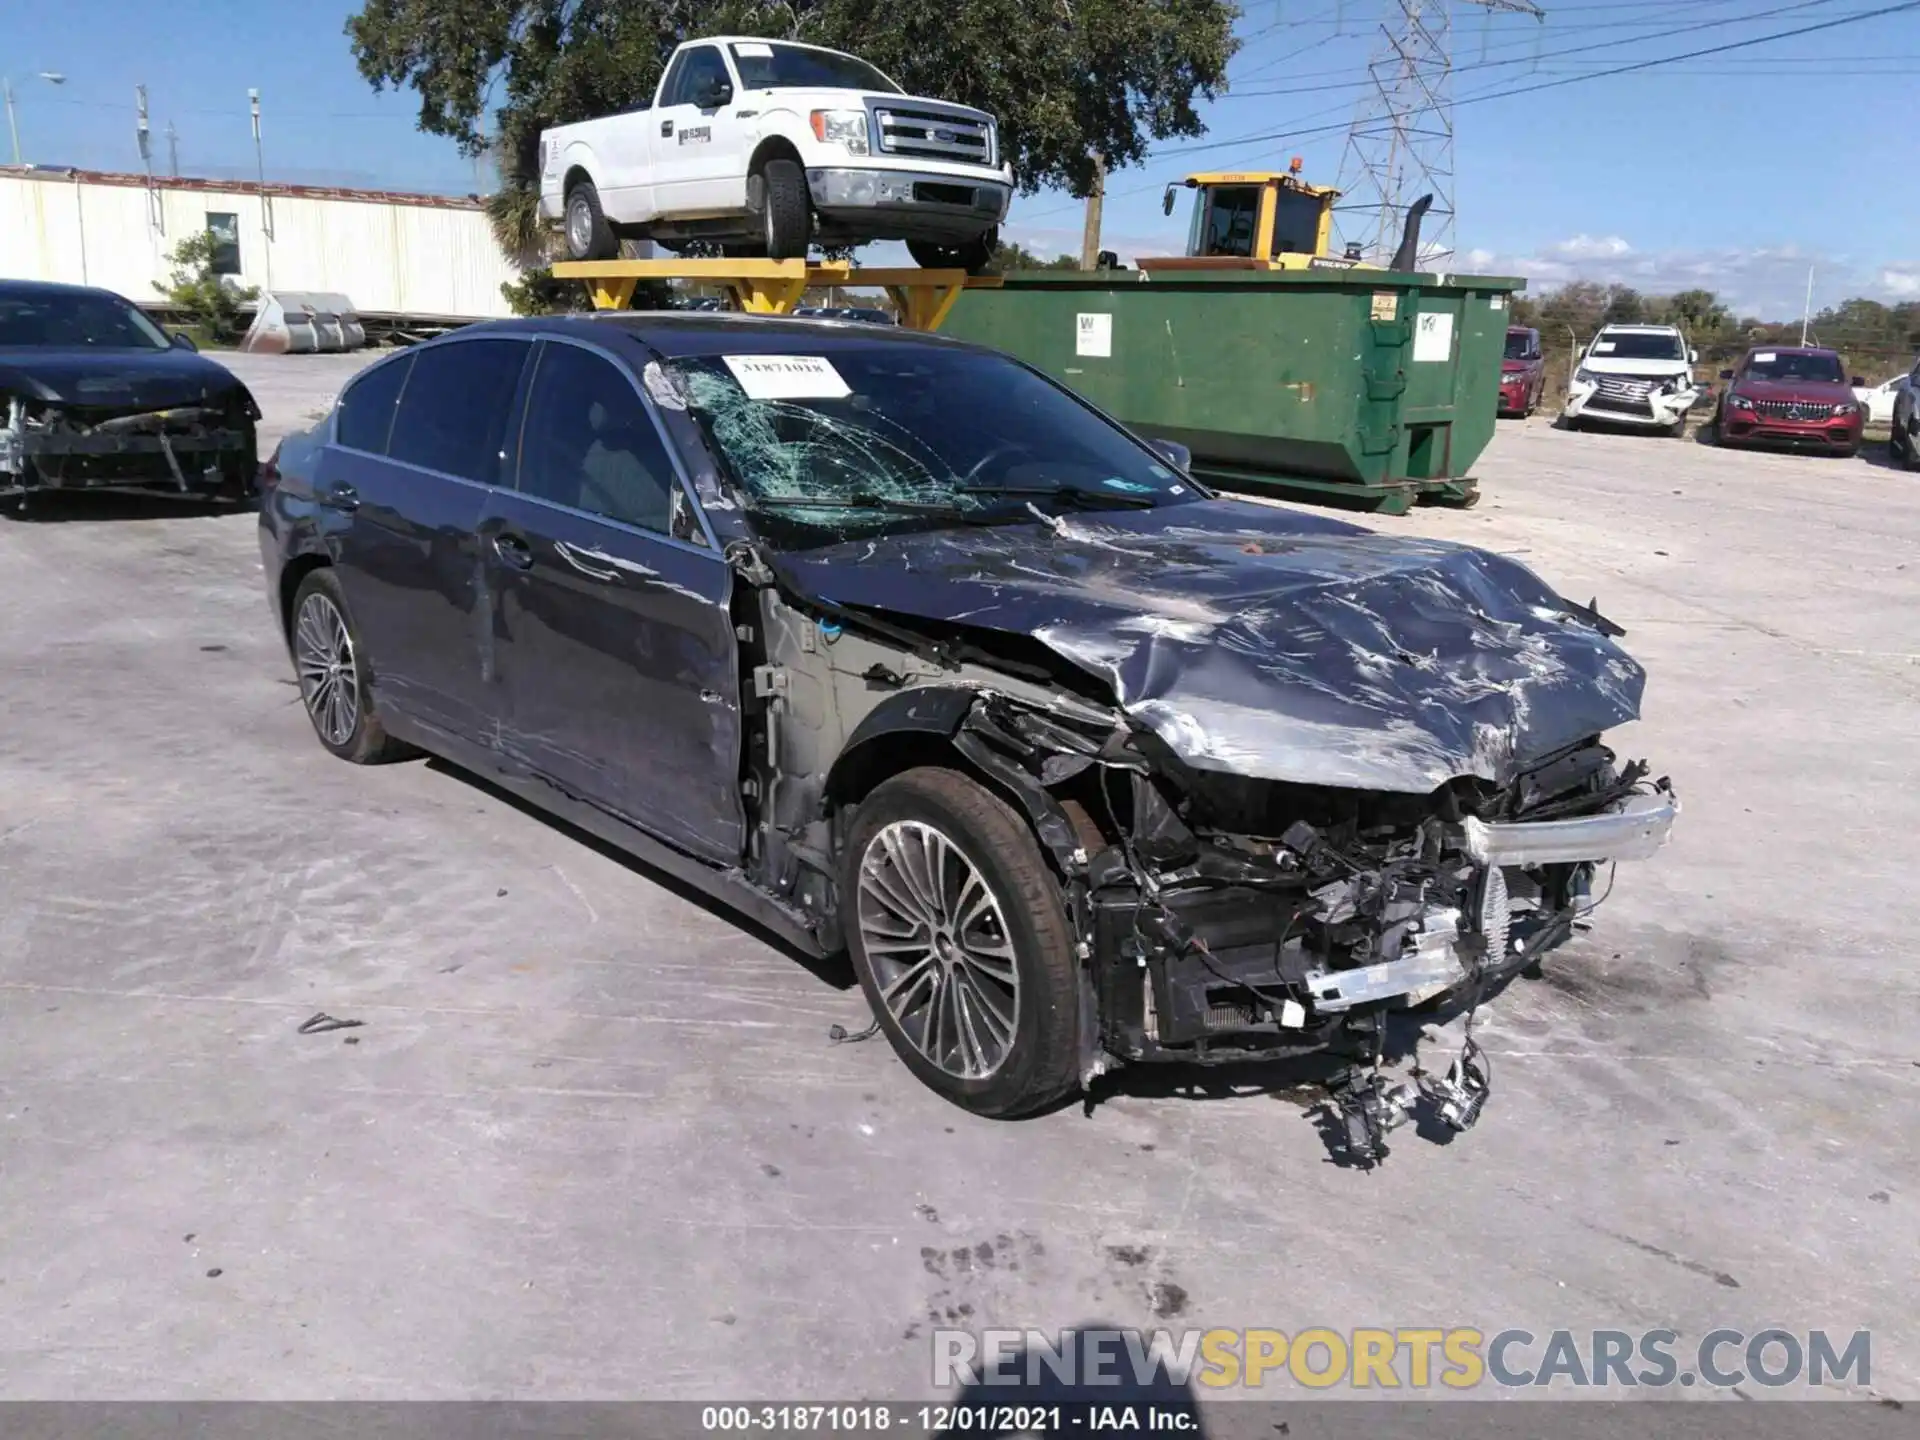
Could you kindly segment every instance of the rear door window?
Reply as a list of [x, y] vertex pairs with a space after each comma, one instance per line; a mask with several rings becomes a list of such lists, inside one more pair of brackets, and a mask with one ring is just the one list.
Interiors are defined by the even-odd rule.
[[388, 451], [392, 459], [485, 485], [501, 484], [501, 455], [523, 367], [532, 346], [520, 339], [478, 338], [436, 345], [417, 352], [398, 409]]
[[627, 374], [602, 355], [573, 345], [550, 341], [544, 346], [531, 387], [521, 445], [519, 490], [526, 495], [662, 534], [669, 532], [676, 478], [660, 435]]
[[378, 455], [386, 454], [396, 407], [414, 357], [409, 355], [374, 367], [347, 386], [339, 402], [335, 434], [335, 444]]

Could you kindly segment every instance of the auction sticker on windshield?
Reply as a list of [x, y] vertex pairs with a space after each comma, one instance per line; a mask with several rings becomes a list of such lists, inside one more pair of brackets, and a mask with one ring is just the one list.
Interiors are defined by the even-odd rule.
[[748, 398], [758, 400], [837, 399], [846, 397], [852, 392], [843, 378], [827, 359], [820, 356], [728, 355], [721, 357]]

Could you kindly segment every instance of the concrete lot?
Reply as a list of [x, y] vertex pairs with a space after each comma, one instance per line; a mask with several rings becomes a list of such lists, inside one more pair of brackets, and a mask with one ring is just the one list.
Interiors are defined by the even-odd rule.
[[[1687, 808], [1671, 850], [1622, 873], [1593, 930], [1483, 1014], [1495, 1091], [1479, 1129], [1443, 1147], [1402, 1131], [1388, 1165], [1368, 1175], [1330, 1165], [1297, 1082], [1223, 1091], [1136, 1071], [1097, 1105], [1014, 1125], [969, 1118], [917, 1085], [882, 1042], [832, 1046], [827, 1027], [865, 1023], [845, 970], [805, 965], [691, 896], [436, 762], [361, 770], [329, 758], [312, 738], [260, 591], [254, 519], [111, 501], [0, 527], [0, 1397], [820, 1397], [927, 1395], [930, 1325], [1478, 1326], [1676, 1328], [1688, 1344], [1713, 1327], [1872, 1330], [1874, 1392], [1920, 1396], [1913, 1261], [1920, 1220], [1920, 1013], [1914, 964], [1920, 858], [1920, 481], [1875, 463], [1726, 454], [1685, 442], [1553, 432], [1539, 422], [1502, 426], [1478, 511], [1425, 510], [1382, 526], [1508, 550], [1619, 620], [1651, 673], [1646, 719], [1620, 739], [1674, 778]], [[278, 433], [325, 403], [352, 361], [242, 359]], [[295, 1033], [316, 1010], [366, 1023], [335, 1035]]]

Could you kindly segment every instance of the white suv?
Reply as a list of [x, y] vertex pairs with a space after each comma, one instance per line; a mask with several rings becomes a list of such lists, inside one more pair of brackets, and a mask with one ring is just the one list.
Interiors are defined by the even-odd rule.
[[563, 220], [568, 252], [573, 259], [610, 258], [623, 238], [646, 238], [673, 249], [694, 241], [717, 241], [731, 253], [803, 258], [810, 243], [857, 244], [876, 239], [905, 240], [917, 264], [982, 269], [990, 257], [1012, 193], [1012, 170], [1001, 162], [994, 117], [969, 107], [904, 95], [891, 79], [857, 57], [817, 47], [732, 36], [685, 43], [671, 57], [649, 109], [547, 129], [541, 136], [541, 212]]
[[1609, 325], [1601, 328], [1575, 368], [1562, 418], [1569, 428], [1578, 428], [1583, 419], [1644, 428], [1658, 428], [1675, 437], [1683, 432], [1688, 412], [1704, 395], [1694, 380], [1693, 367], [1699, 359], [1678, 327], [1659, 325]]

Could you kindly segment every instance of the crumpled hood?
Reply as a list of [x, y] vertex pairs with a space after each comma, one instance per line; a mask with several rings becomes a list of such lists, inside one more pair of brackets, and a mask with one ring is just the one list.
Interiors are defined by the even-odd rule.
[[1489, 552], [1442, 542], [1383, 535], [1330, 519], [1246, 502], [1213, 501], [1140, 511], [1071, 515], [1052, 527], [1038, 523], [947, 529], [848, 542], [780, 557], [798, 584], [843, 606], [1030, 636], [1110, 687], [1117, 702], [1195, 768], [1301, 783], [1419, 793], [1466, 774], [1504, 783], [1532, 759], [1637, 717], [1645, 673], [1608, 638], [1567, 612], [1566, 602], [1522, 565]]
[[180, 349], [149, 351], [92, 347], [72, 349], [0, 347], [0, 388], [44, 401], [70, 405], [122, 408], [159, 408], [200, 402], [240, 387], [237, 378], [223, 366], [196, 353]]

